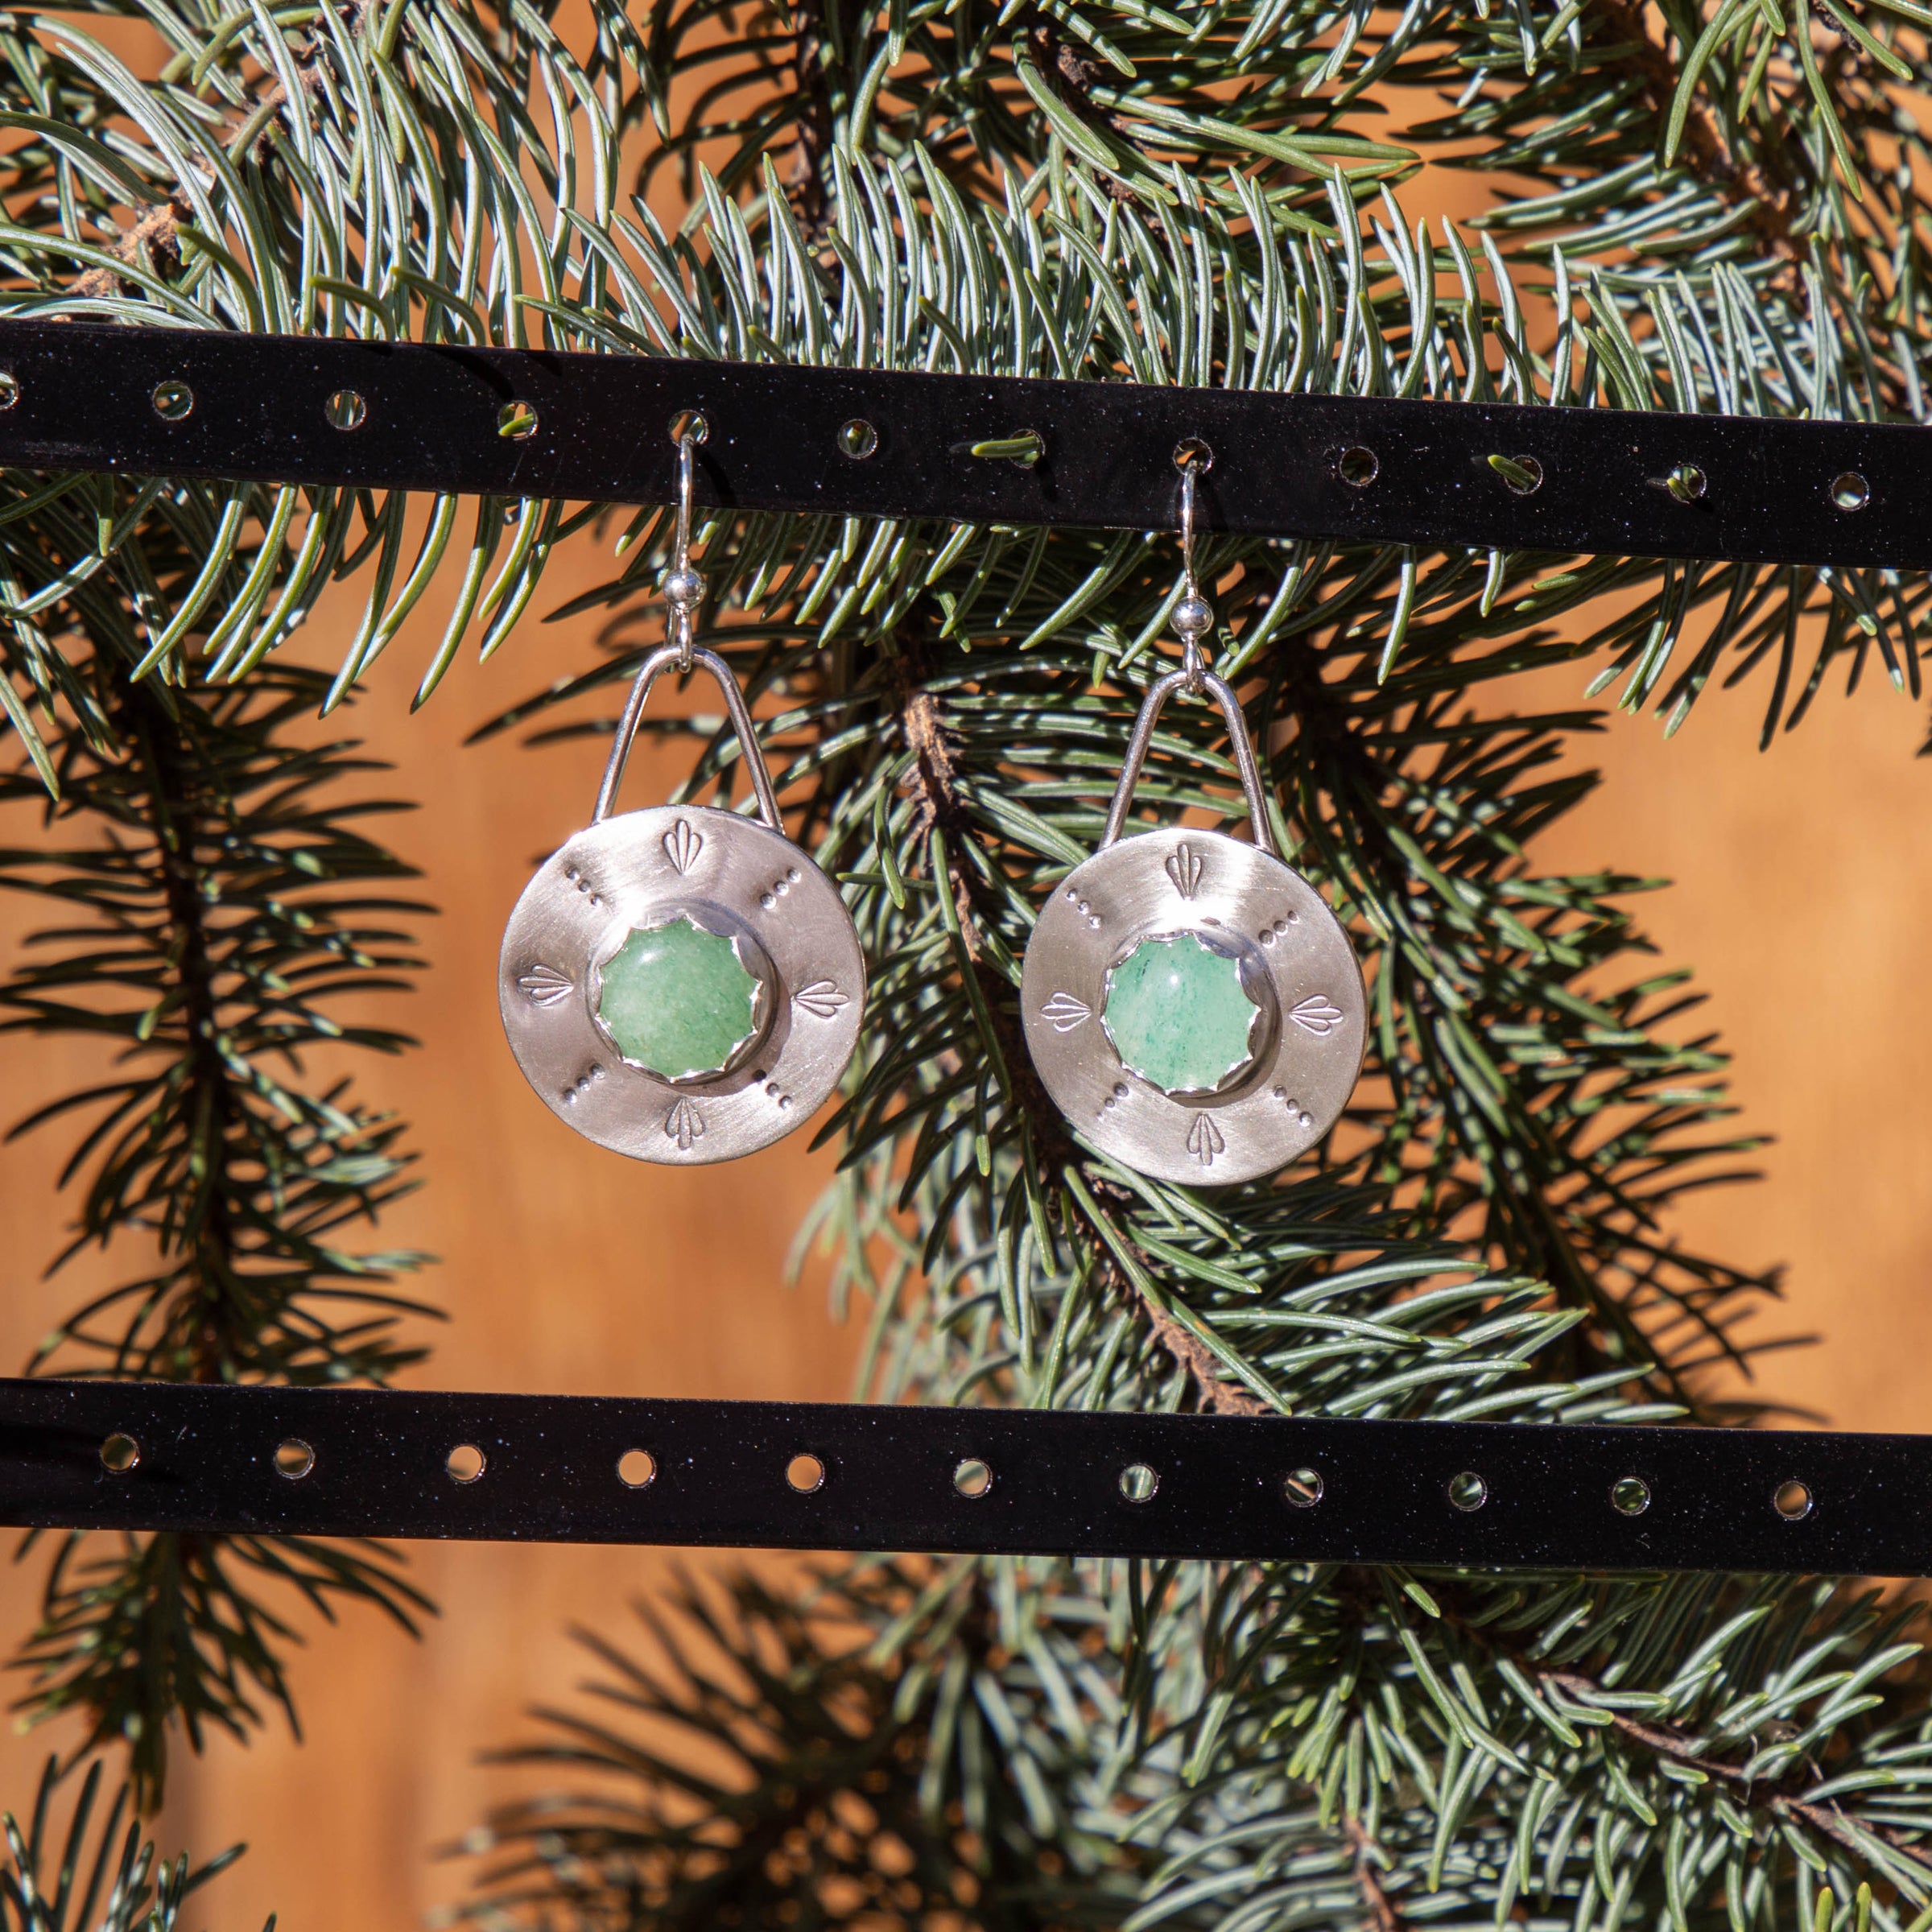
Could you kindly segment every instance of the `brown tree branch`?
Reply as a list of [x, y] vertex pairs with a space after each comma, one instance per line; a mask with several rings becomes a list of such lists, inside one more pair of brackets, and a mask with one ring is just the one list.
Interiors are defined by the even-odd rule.
[[1655, 1755], [1694, 1769], [1733, 1790], [1745, 1804], [1762, 1809], [1782, 1819], [1800, 1821], [1856, 1855], [1864, 1856], [1860, 1834], [1876, 1838], [1929, 1872], [1932, 1872], [1932, 1852], [1894, 1828], [1875, 1824], [1854, 1827], [1835, 1804], [1812, 1801], [1805, 1790], [1752, 1777], [1746, 1767], [1707, 1754], [1690, 1737], [1674, 1727], [1648, 1724], [1601, 1703], [1602, 1687], [1579, 1671], [1528, 1665], [1538, 1681], [1608, 1716], [1611, 1728], [1620, 1736]]
[[1393, 1904], [1381, 1881], [1380, 1868], [1383, 1856], [1381, 1848], [1359, 1820], [1351, 1816], [1344, 1820], [1344, 1831], [1354, 1852], [1355, 1877], [1368, 1907], [1367, 1925], [1372, 1932], [1406, 1932], [1406, 1921]]
[[788, 197], [806, 241], [815, 243], [823, 240], [831, 227], [831, 197], [824, 172], [836, 142], [833, 103], [824, 65], [828, 56], [824, 0], [795, 0], [791, 8], [794, 38], [791, 68], [794, 87], [791, 159], [786, 181]]
[[[1794, 233], [1794, 194], [1790, 184], [1777, 181], [1754, 161], [1733, 154], [1718, 118], [1699, 94], [1690, 103], [1678, 150], [1678, 160], [1705, 182], [1730, 194], [1749, 209], [1748, 225], [1765, 246], [1793, 267], [1806, 258], [1805, 246]], [[1629, 48], [1618, 63], [1637, 79], [1660, 122], [1668, 119], [1681, 78], [1677, 61], [1651, 35], [1644, 0], [1596, 0], [1595, 14], [1609, 39]]]
[[[1063, 37], [1051, 19], [1040, 19], [1026, 34], [1039, 72], [1071, 111], [1093, 126], [1104, 128], [1135, 151], [1143, 151], [1144, 143], [1133, 122], [1100, 106], [1092, 97], [1092, 89], [1105, 71], [1100, 64], [1071, 41]], [[1114, 200], [1131, 200], [1135, 191], [1125, 183], [1110, 176], [1105, 189]]]
[[[132, 267], [164, 279], [179, 271], [182, 261], [175, 236], [178, 225], [192, 218], [192, 210], [185, 201], [176, 197], [149, 208], [109, 244], [109, 252]], [[91, 268], [76, 279], [69, 292], [91, 299], [114, 299], [128, 285], [124, 277], [105, 268]]]
[[1141, 1290], [1125, 1269], [1110, 1258], [1102, 1260], [1102, 1273], [1122, 1298], [1137, 1302], [1157, 1342], [1195, 1383], [1199, 1410], [1203, 1413], [1265, 1416], [1280, 1413], [1254, 1393], [1225, 1378], [1218, 1357], [1184, 1324]]
[[[916, 803], [911, 836], [918, 841], [935, 827], [945, 836], [947, 848], [947, 878], [935, 886], [949, 891], [965, 952], [1008, 1071], [1013, 1100], [1032, 1124], [1034, 1146], [1042, 1165], [1051, 1172], [1079, 1158], [1059, 1110], [1040, 1081], [1010, 1008], [1010, 986], [986, 957], [979, 895], [982, 883], [956, 856], [962, 843], [974, 836], [970, 815], [958, 793], [956, 768], [938, 704], [929, 690], [915, 682], [913, 666], [903, 655], [898, 661], [899, 729], [914, 762], [902, 786]], [[1257, 1415], [1274, 1413], [1269, 1403], [1224, 1377], [1217, 1357], [1184, 1324], [1134, 1288], [1125, 1271], [1110, 1261], [1105, 1265], [1117, 1289], [1138, 1302], [1157, 1342], [1195, 1383], [1203, 1411]]]
[[[1871, 1823], [1853, 1823], [1835, 1803], [1810, 1796], [1823, 1781], [1809, 1769], [1801, 1781], [1754, 1777], [1745, 1765], [1712, 1754], [1694, 1737], [1675, 1726], [1648, 1723], [1608, 1703], [1604, 1686], [1581, 1669], [1545, 1664], [1500, 1637], [1493, 1624], [1477, 1620], [1457, 1579], [1431, 1576], [1429, 1588], [1443, 1622], [1493, 1657], [1505, 1657], [1536, 1683], [1602, 1716], [1616, 1736], [1651, 1757], [1666, 1759], [1724, 1786], [1738, 1804], [1781, 1821], [1801, 1824], [1859, 1858], [1869, 1858], [1869, 1840], [1876, 1839], [1932, 1875], [1932, 1848], [1897, 1827]], [[1364, 1621], [1377, 1612], [1391, 1613], [1382, 1572], [1348, 1565], [1337, 1572], [1334, 1589]], [[1344, 1826], [1357, 1852], [1359, 1878], [1363, 1844], [1353, 1819]], [[1397, 1932], [1377, 1919], [1376, 1932]]]
[[936, 700], [918, 680], [915, 645], [902, 637], [902, 654], [894, 663], [900, 733], [914, 759], [901, 790], [915, 803], [911, 839], [919, 843], [935, 828], [945, 836], [947, 851], [945, 881], [935, 880], [935, 887], [949, 891], [963, 945], [1006, 1071], [1013, 1101], [1032, 1124], [1034, 1146], [1043, 1164], [1054, 1168], [1075, 1154], [1059, 1113], [1039, 1080], [1010, 1008], [1010, 985], [986, 955], [979, 880], [956, 855], [964, 842], [976, 836], [970, 814], [958, 794], [955, 761]]

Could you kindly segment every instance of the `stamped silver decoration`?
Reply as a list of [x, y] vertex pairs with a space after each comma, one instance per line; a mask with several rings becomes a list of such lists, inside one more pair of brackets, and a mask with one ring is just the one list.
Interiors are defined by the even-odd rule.
[[[1201, 663], [1197, 641], [1213, 620], [1192, 580], [1191, 486], [1183, 494], [1189, 584], [1175, 618], [1187, 648], [1184, 667], [1155, 683], [1140, 712], [1099, 848], [1065, 877], [1042, 910], [1025, 954], [1021, 995], [1027, 1046], [1048, 1093], [1088, 1142], [1130, 1168], [1158, 1179], [1203, 1186], [1229, 1185], [1275, 1173], [1325, 1135], [1340, 1116], [1356, 1082], [1364, 1050], [1366, 1002], [1361, 974], [1345, 930], [1312, 886], [1274, 851], [1253, 752], [1235, 694]], [[1228, 725], [1248, 807], [1253, 841], [1179, 827], [1121, 837], [1155, 722], [1169, 697], [1183, 690], [1213, 697]]]
[[[681, 527], [678, 563], [667, 581], [674, 638], [642, 666], [617, 732], [592, 822], [545, 862], [520, 897], [506, 931], [499, 961], [499, 1004], [506, 1035], [522, 1072], [552, 1111], [588, 1139], [632, 1158], [670, 1164], [704, 1164], [754, 1153], [803, 1124], [831, 1094], [856, 1047], [865, 990], [864, 960], [852, 920], [832, 881], [786, 836], [749, 712], [728, 664], [692, 645], [689, 621], [704, 586], [686, 559]], [[711, 807], [675, 804], [611, 815], [622, 772], [652, 685], [663, 671], [699, 667], [715, 676], [722, 691], [756, 794], [758, 819]], [[689, 440], [682, 445], [688, 496]]]

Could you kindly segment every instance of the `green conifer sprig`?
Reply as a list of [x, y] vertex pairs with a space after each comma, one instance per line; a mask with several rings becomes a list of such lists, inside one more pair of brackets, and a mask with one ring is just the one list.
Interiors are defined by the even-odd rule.
[[[592, 1710], [541, 1711], [542, 1734], [497, 1761], [543, 1769], [569, 1785], [536, 1801], [505, 1806], [453, 1849], [489, 1860], [481, 1895], [443, 1917], [502, 1931], [535, 1924], [605, 1929], [974, 1924], [993, 1932], [1115, 1924], [1133, 1903], [1113, 1834], [1063, 1810], [1054, 1788], [1068, 1768], [1038, 1679], [1023, 1689], [991, 1646], [979, 1567], [956, 1563], [931, 1574], [885, 1563], [787, 1595], [745, 1573], [706, 1589], [686, 1583], [666, 1613], [639, 1605], [654, 1664], [597, 1637], [579, 1633], [597, 1667]], [[1041, 1619], [1030, 1647], [1052, 1657], [1059, 1696], [1108, 1698], [1108, 1677], [1084, 1657], [1084, 1603], [1028, 1594]]]
[[[104, 1769], [99, 1759], [90, 1764], [71, 1809], [64, 1836], [54, 1821], [54, 1804], [64, 1775], [56, 1760], [50, 1760], [41, 1777], [29, 1823], [24, 1831], [11, 1812], [0, 1816], [10, 1860], [0, 1870], [0, 1932], [174, 1932], [188, 1898], [236, 1860], [245, 1848], [237, 1845], [194, 1868], [184, 1852], [171, 1864], [159, 1858], [155, 1845], [144, 1839], [138, 1819], [130, 1818], [130, 1787], [121, 1786], [97, 1830], [93, 1819]], [[272, 1932], [276, 1921], [271, 1913], [264, 1932]]]
[[[661, 105], [704, 9], [654, 15], [650, 44], [610, 7], [581, 60], [535, 14], [503, 35], [460, 6], [339, 17], [276, 31], [171, 6], [159, 20], [177, 54], [149, 85], [69, 26], [19, 32], [8, 47], [25, 109], [7, 165], [23, 214], [0, 231], [0, 254], [33, 312], [438, 339], [497, 341], [1199, 382], [1828, 414], [1917, 412], [1923, 278], [1888, 142], [1918, 151], [1874, 96], [1859, 122], [1858, 168], [1827, 159], [1787, 224], [1807, 250], [1802, 274], [1748, 253], [1762, 168], [1724, 147], [1755, 142], [1785, 172], [1804, 167], [1785, 130], [1810, 109], [1808, 35], [1752, 42], [1773, 51], [1738, 130], [1723, 59], [1675, 63], [1612, 0], [1553, 14], [1544, 32], [1412, 10], [1384, 32], [1373, 14], [1210, 6], [1180, 19], [1137, 5], [1049, 9], [1015, 39], [972, 9], [912, 9], [877, 39], [869, 14], [807, 11], [799, 101], [862, 41], [881, 82], [909, 44], [946, 38], [952, 80], [1027, 134], [1029, 165], [1008, 163], [1004, 200], [962, 197], [937, 148], [886, 142], [884, 175], [866, 158], [877, 92], [828, 109], [838, 140], [810, 150], [811, 249], [771, 166], [748, 216], [704, 177], [691, 237], [667, 240], [642, 202], [622, 205], [617, 159], [627, 133]], [[61, 509], [82, 486], [65, 480], [14, 545], [9, 713], [31, 732], [30, 702], [76, 696], [42, 613], [91, 594], [157, 663], [194, 634], [220, 675], [241, 675], [287, 638], [329, 580], [366, 565], [370, 592], [334, 695], [386, 646], [451, 551], [460, 506], [440, 498], [408, 559], [403, 498], [297, 489], [109, 493], [92, 522]], [[1629, 704], [1657, 699], [1678, 722], [1727, 645], [1778, 656], [1768, 732], [1792, 706], [1795, 611], [1826, 613], [1826, 641], [1790, 716], [1840, 657], [1855, 677], [1875, 648], [1890, 676], [1917, 689], [1918, 591], [1888, 574], [1690, 567], [1625, 567], [1504, 608], [1518, 625], [1632, 580], [1652, 588], [1610, 638]], [[1590, 170], [1553, 202], [1518, 208], [1511, 250], [1534, 279], [1519, 292], [1501, 250], [1410, 225], [1388, 195], [1390, 160], [1344, 132], [1383, 77], [1458, 89], [1461, 105], [1429, 132], [1460, 166], [1520, 158], [1488, 126], [1501, 95], [1567, 86], [1537, 165]], [[584, 513], [480, 504], [454, 613], [422, 680], [431, 690], [475, 621], [487, 654], [528, 606], [545, 558]], [[1064, 54], [1130, 63], [1136, 114], [1132, 184], [1066, 125]], [[1599, 171], [1590, 140], [1632, 142], [1661, 88], [1705, 169], [1624, 158]], [[144, 516], [178, 517], [208, 568], [167, 594], [141, 554]], [[1414, 609], [1422, 559], [1406, 556], [1382, 606], [1392, 663]], [[1590, 193], [1625, 194], [1641, 213], [1612, 234], [1574, 225]], [[1893, 66], [1919, 59], [1904, 5], [1872, 10]], [[1055, 38], [1053, 85], [1023, 87], [1035, 29]], [[916, 55], [904, 85], [945, 122], [958, 89], [925, 84]], [[356, 164], [364, 122], [383, 126], [386, 166]], [[1707, 634], [1676, 677], [1662, 680], [1693, 620]], [[1716, 197], [1726, 234], [1675, 229]], [[1274, 152], [1301, 116], [1322, 151]], [[1546, 356], [1526, 315], [1547, 310], [1560, 326]], [[1490, 557], [1484, 594], [1493, 607], [1512, 560]], [[770, 34], [719, 60], [775, 58]], [[1847, 196], [1846, 178], [1892, 201], [1889, 213]], [[1822, 110], [1812, 121], [1820, 155], [1839, 154]], [[1670, 237], [1668, 279], [1642, 254]], [[546, 125], [526, 110], [535, 89], [555, 105]], [[1209, 70], [1230, 97], [1199, 97]], [[1860, 50], [1860, 85], [1882, 70]], [[545, 237], [532, 264], [518, 237]]]
[[1707, 1577], [1640, 1579], [1405, 1577], [1340, 1569], [1227, 1595], [1204, 1647], [1222, 1681], [1269, 1677], [1321, 1689], [1294, 1723], [1219, 1734], [1211, 1756], [1195, 1724], [1178, 1744], [1198, 1772], [1130, 1827], [1134, 1839], [1165, 1859], [1133, 1924], [1191, 1923], [1210, 1900], [1216, 1924], [1265, 1925], [1351, 1888], [1397, 1916], [1502, 1923], [1517, 1914], [1608, 1925], [1638, 1916], [1675, 1924], [1827, 1925], [1915, 1922], [1932, 1885], [1932, 1729], [1925, 1715], [1921, 1608], [1823, 1583]]
[[[344, 999], [403, 987], [417, 964], [399, 923], [425, 909], [396, 893], [411, 870], [361, 828], [395, 807], [353, 794], [374, 766], [349, 743], [302, 741], [328, 681], [288, 665], [268, 666], [246, 685], [203, 691], [126, 678], [126, 663], [107, 649], [86, 661], [93, 733], [75, 729], [55, 742], [56, 800], [28, 766], [0, 778], [0, 798], [44, 804], [45, 842], [0, 850], [0, 886], [33, 894], [52, 915], [0, 986], [0, 1032], [77, 1036], [100, 1042], [110, 1069], [101, 1081], [33, 1110], [14, 1133], [78, 1117], [82, 1129], [62, 1179], [81, 1191], [73, 1236], [54, 1267], [89, 1251], [135, 1251], [142, 1271], [93, 1298], [52, 1330], [31, 1364], [35, 1372], [192, 1381], [381, 1382], [426, 1352], [401, 1331], [405, 1318], [433, 1312], [387, 1286], [421, 1257], [344, 1245], [411, 1186], [399, 1121], [357, 1102], [341, 1075], [310, 1084], [306, 1063], [350, 1051], [397, 1051], [406, 1036], [333, 1014]], [[109, 1537], [56, 1537], [39, 1625], [15, 1662], [30, 1674], [29, 1715], [85, 1712], [90, 1742], [125, 1740], [143, 1799], [158, 1801], [174, 1724], [198, 1747], [206, 1724], [246, 1732], [265, 1696], [294, 1715], [283, 1662], [295, 1635], [277, 1601], [295, 1591], [328, 1616], [339, 1598], [368, 1600], [410, 1627], [427, 1604], [380, 1546], [180, 1535]]]

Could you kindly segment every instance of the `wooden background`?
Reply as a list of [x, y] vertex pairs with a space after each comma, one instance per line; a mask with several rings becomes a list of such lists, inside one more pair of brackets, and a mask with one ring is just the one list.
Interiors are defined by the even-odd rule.
[[[1665, 963], [1695, 964], [1730, 1047], [1746, 1125], [1777, 1135], [1763, 1186], [1699, 1198], [1682, 1215], [1684, 1236], [1748, 1263], [1790, 1265], [1789, 1327], [1823, 1331], [1825, 1346], [1777, 1360], [1775, 1392], [1856, 1428], [1932, 1429], [1922, 1366], [1932, 1335], [1932, 1019], [1922, 993], [1932, 869], [1932, 766], [1916, 761], [1926, 718], [1875, 676], [1854, 700], [1826, 695], [1799, 732], [1763, 757], [1755, 749], [1760, 688], [1711, 696], [1669, 744], [1650, 718], [1620, 718], [1580, 753], [1605, 768], [1604, 786], [1536, 855], [1546, 866], [1612, 866], [1677, 880], [1643, 910]], [[854, 1338], [828, 1319], [818, 1282], [786, 1287], [782, 1264], [797, 1223], [829, 1169], [796, 1138], [745, 1162], [678, 1174], [629, 1162], [572, 1137], [524, 1086], [501, 1038], [493, 976], [501, 927], [532, 865], [588, 815], [599, 754], [587, 744], [530, 752], [510, 738], [464, 749], [475, 723], [590, 656], [590, 624], [526, 625], [490, 666], [460, 665], [423, 714], [407, 708], [444, 611], [434, 599], [378, 667], [345, 725], [400, 767], [393, 787], [425, 803], [391, 832], [443, 914], [425, 931], [431, 973], [390, 1014], [423, 1041], [407, 1059], [362, 1067], [363, 1091], [410, 1117], [428, 1186], [394, 1216], [382, 1236], [440, 1255], [423, 1286], [452, 1315], [421, 1379], [426, 1385], [568, 1392], [836, 1398], [844, 1393]], [[584, 1669], [566, 1633], [572, 1620], [625, 1636], [628, 1600], [666, 1582], [675, 1559], [654, 1550], [420, 1545], [414, 1574], [443, 1609], [420, 1644], [364, 1612], [332, 1630], [303, 1618], [309, 1645], [292, 1669], [307, 1737], [299, 1748], [275, 1719], [247, 1750], [217, 1739], [199, 1761], [179, 1751], [159, 1836], [204, 1854], [239, 1838], [253, 1849], [189, 1913], [189, 1924], [252, 1932], [272, 1907], [288, 1932], [402, 1932], [464, 1889], [463, 1869], [434, 1856], [512, 1789], [511, 1774], [478, 1766], [477, 1753], [519, 1736], [528, 1705], [566, 1698]], [[68, 1136], [57, 1129], [0, 1150], [0, 1371], [10, 1371], [86, 1286], [132, 1272], [131, 1254], [41, 1280], [69, 1212], [52, 1187]], [[85, 1045], [0, 1040], [0, 1114], [10, 1119], [98, 1071]], [[24, 1806], [51, 1735], [0, 1737], [0, 1807]], [[10, 1650], [34, 1616], [41, 1566], [0, 1569], [0, 1642]], [[535, 608], [551, 609], [601, 574], [597, 558], [559, 556]], [[1567, 666], [1532, 679], [1521, 703], [1576, 704], [1589, 671]], [[0, 972], [11, 965], [35, 909], [0, 898]], [[340, 609], [312, 626], [303, 650], [327, 662], [345, 636]], [[629, 796], [661, 795], [670, 768], [640, 755]], [[31, 816], [0, 817], [0, 840], [32, 836]]]

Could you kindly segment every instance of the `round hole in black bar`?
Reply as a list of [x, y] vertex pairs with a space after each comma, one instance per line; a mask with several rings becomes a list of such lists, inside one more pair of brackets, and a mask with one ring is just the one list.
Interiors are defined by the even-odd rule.
[[333, 393], [325, 403], [325, 414], [330, 424], [337, 430], [346, 431], [358, 428], [366, 419], [367, 407], [365, 399], [360, 394], [350, 389], [344, 388]]
[[1282, 1494], [1285, 1501], [1292, 1507], [1298, 1509], [1312, 1509], [1320, 1501], [1324, 1492], [1324, 1481], [1319, 1472], [1311, 1468], [1303, 1467], [1290, 1471], [1282, 1480]]
[[1212, 467], [1215, 459], [1212, 447], [1202, 439], [1190, 436], [1176, 444], [1173, 454], [1173, 461], [1177, 469], [1183, 473], [1191, 471], [1197, 475], [1204, 473]]
[[993, 1476], [990, 1466], [982, 1459], [970, 1456], [959, 1463], [953, 1473], [953, 1485], [960, 1495], [968, 1499], [975, 1499], [986, 1495], [993, 1486]]
[[151, 402], [156, 414], [164, 421], [174, 423], [186, 419], [194, 407], [194, 396], [191, 387], [184, 382], [176, 379], [165, 379], [155, 386], [151, 393]]
[[1847, 471], [1835, 477], [1830, 489], [1831, 501], [1842, 512], [1856, 512], [1865, 507], [1870, 500], [1870, 489], [1866, 477], [1855, 471]]
[[1708, 481], [1705, 473], [1699, 466], [1686, 462], [1675, 465], [1666, 480], [1669, 493], [1678, 501], [1686, 504], [1700, 501], [1707, 493]]
[[877, 451], [880, 439], [876, 427], [863, 418], [855, 418], [844, 423], [838, 433], [838, 445], [843, 454], [852, 460], [861, 460], [870, 457]]
[[648, 1487], [654, 1480], [658, 1470], [654, 1458], [649, 1451], [640, 1448], [634, 1448], [626, 1451], [618, 1459], [616, 1467], [619, 1479], [628, 1488], [640, 1489]]
[[695, 445], [701, 445], [708, 440], [709, 431], [708, 419], [700, 411], [683, 410], [674, 413], [669, 423], [669, 437], [674, 446], [680, 444], [687, 436]]
[[0, 370], [0, 412], [10, 411], [16, 406], [20, 398], [20, 386], [17, 379], [10, 371]]
[[279, 1442], [275, 1452], [275, 1465], [279, 1474], [290, 1480], [300, 1480], [310, 1474], [316, 1463], [316, 1453], [309, 1443], [299, 1439], [291, 1438]]
[[815, 1492], [824, 1485], [827, 1477], [826, 1466], [818, 1456], [802, 1451], [791, 1458], [786, 1470], [786, 1481], [794, 1491], [802, 1495]]
[[1773, 1506], [1781, 1517], [1794, 1522], [1810, 1514], [1814, 1501], [1813, 1493], [1807, 1484], [1798, 1479], [1788, 1479], [1778, 1484], [1773, 1493]]
[[1159, 1480], [1157, 1472], [1146, 1463], [1136, 1463], [1122, 1468], [1118, 1480], [1121, 1493], [1129, 1502], [1141, 1503], [1151, 1499], [1158, 1489]]
[[132, 1472], [142, 1459], [140, 1447], [132, 1436], [122, 1432], [115, 1432], [105, 1438], [100, 1450], [100, 1459], [103, 1466], [111, 1475], [124, 1475]]
[[1475, 1472], [1463, 1471], [1453, 1476], [1447, 1485], [1448, 1500], [1459, 1511], [1472, 1513], [1482, 1508], [1489, 1496], [1487, 1484], [1484, 1478]]
[[1620, 1513], [1631, 1517], [1643, 1513], [1652, 1501], [1649, 1486], [1642, 1478], [1634, 1476], [1625, 1476], [1616, 1480], [1611, 1487], [1610, 1496], [1613, 1507]]
[[1337, 473], [1344, 483], [1353, 488], [1364, 489], [1373, 484], [1379, 474], [1379, 460], [1373, 451], [1363, 446], [1351, 446], [1342, 450], [1336, 463]]
[[487, 1459], [478, 1445], [465, 1443], [453, 1447], [446, 1457], [445, 1466], [449, 1476], [460, 1484], [468, 1484], [480, 1480], [487, 1468]]
[[1521, 496], [1532, 495], [1540, 489], [1544, 480], [1544, 472], [1539, 460], [1531, 456], [1521, 455], [1508, 459], [1510, 467], [1501, 473], [1506, 486], [1513, 493]]
[[498, 411], [497, 425], [498, 436], [506, 440], [524, 440], [534, 437], [538, 427], [538, 414], [534, 406], [519, 400], [506, 402]]

